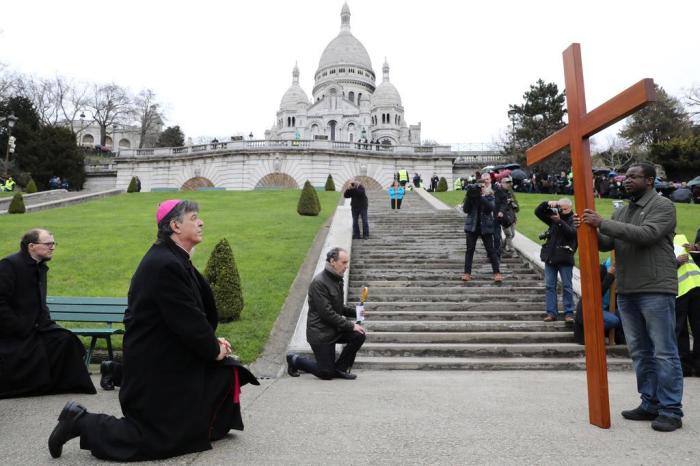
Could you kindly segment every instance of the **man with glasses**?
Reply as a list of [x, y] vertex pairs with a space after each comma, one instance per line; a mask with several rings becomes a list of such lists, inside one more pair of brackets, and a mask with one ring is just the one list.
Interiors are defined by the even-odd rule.
[[59, 326], [50, 319], [46, 300], [48, 261], [52, 258], [56, 245], [53, 235], [45, 229], [33, 229], [24, 234], [20, 243], [20, 251], [0, 260], [0, 398], [8, 398], [63, 393], [97, 393], [84, 364], [85, 350], [80, 340], [69, 331]]
[[629, 351], [634, 364], [641, 403], [639, 407], [621, 412], [625, 419], [640, 421], [652, 421], [651, 426], [654, 430], [669, 432], [682, 427], [682, 407], [683, 377], [675, 333], [675, 300], [678, 289], [677, 267], [673, 241], [676, 224], [675, 207], [669, 199], [658, 195], [654, 188], [656, 171], [653, 165], [641, 161], [629, 167], [624, 184], [629, 203], [615, 211], [611, 220], [604, 219], [593, 210], [586, 209], [581, 219], [575, 218], [575, 225], [585, 223], [598, 229], [599, 247], [601, 251], [616, 251], [617, 302]]

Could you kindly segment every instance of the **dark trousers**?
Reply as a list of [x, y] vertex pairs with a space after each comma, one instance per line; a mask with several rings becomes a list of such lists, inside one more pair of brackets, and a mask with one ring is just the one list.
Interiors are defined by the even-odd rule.
[[500, 259], [500, 257], [502, 252], [501, 250], [502, 246], [501, 225], [497, 222], [495, 222], [494, 227], [494, 235], [493, 233], [494, 241], [494, 247], [497, 254]]
[[[681, 360], [681, 364], [684, 371], [692, 370], [696, 372], [696, 375], [700, 376], [700, 334], [700, 288], [694, 288], [682, 296], [676, 299], [676, 333], [678, 340], [679, 355]], [[691, 353], [688, 326], [690, 322], [690, 328], [694, 337], [693, 349]]]
[[[353, 221], [353, 238], [358, 239], [362, 237], [362, 236], [366, 238], [369, 236], [369, 227], [368, 223], [367, 214], [368, 209], [366, 208], [357, 209], [353, 208], [351, 209]], [[362, 227], [363, 235], [360, 234], [359, 220], [360, 215], [362, 218], [363, 229]]]
[[395, 209], [401, 209], [402, 199], [391, 199], [391, 206], [392, 210]]
[[494, 244], [494, 234], [484, 234], [482, 233], [466, 232], [466, 248], [464, 273], [470, 274], [472, 269], [473, 256], [475, 251], [477, 238], [481, 237], [483, 243], [492, 266], [493, 273], [500, 273], [498, 256]]
[[315, 360], [301, 356], [297, 357], [294, 364], [295, 368], [314, 375], [319, 378], [326, 380], [332, 379], [335, 375], [336, 370], [344, 372], [350, 369], [354, 363], [355, 357], [365, 340], [365, 334], [354, 331], [343, 333], [336, 343], [347, 343], [336, 361], [335, 358], [335, 343], [325, 344], [312, 344], [310, 345], [314, 353]]

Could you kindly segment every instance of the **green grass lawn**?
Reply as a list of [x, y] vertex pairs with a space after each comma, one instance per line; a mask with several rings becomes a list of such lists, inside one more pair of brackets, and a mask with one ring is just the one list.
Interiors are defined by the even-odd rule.
[[[220, 325], [217, 333], [231, 340], [235, 351], [245, 363], [253, 361], [262, 349], [300, 266], [319, 228], [335, 209], [340, 193], [318, 191], [323, 209], [318, 217], [301, 217], [295, 211], [301, 190], [276, 190], [278, 191], [163, 193], [138, 193], [115, 196], [79, 205], [20, 215], [0, 215], [0, 258], [17, 251], [21, 235], [30, 228], [41, 227], [51, 230], [59, 244], [50, 265], [48, 295], [126, 297], [130, 279], [142, 257], [156, 238], [155, 211], [159, 202], [172, 197], [185, 198], [199, 202], [201, 216], [204, 221], [204, 241], [197, 247], [192, 262], [203, 272], [211, 250], [221, 238], [227, 238], [232, 247], [241, 277], [245, 303], [241, 321]], [[114, 341], [120, 348], [121, 338]]]
[[[516, 193], [516, 197], [520, 207], [516, 230], [536, 242], [542, 244], [537, 236], [546, 230], [547, 226], [534, 215], [535, 208], [542, 202], [548, 200], [557, 200], [562, 196], [551, 194], [536, 194]], [[689, 241], [693, 241], [700, 224], [700, 205], [692, 204], [676, 204], [677, 220], [676, 234], [685, 234]], [[436, 197], [452, 207], [463, 202], [465, 191], [450, 191], [441, 193], [433, 193]], [[613, 210], [612, 199], [596, 199], [596, 210], [605, 218], [610, 218]], [[610, 253], [600, 253], [601, 260], [605, 259]], [[573, 196], [568, 196], [574, 201]]]

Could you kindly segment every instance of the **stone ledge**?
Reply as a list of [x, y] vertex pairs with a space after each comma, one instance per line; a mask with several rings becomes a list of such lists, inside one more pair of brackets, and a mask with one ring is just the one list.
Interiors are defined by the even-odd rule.
[[[95, 199], [120, 194], [125, 191], [122, 189], [111, 189], [111, 190], [92, 192], [68, 198], [63, 198], [58, 200], [50, 201], [29, 206], [26, 206], [26, 213], [71, 205], [80, 203]], [[0, 212], [0, 215], [8, 214], [6, 209]]]
[[437, 210], [452, 210], [452, 208], [431, 194], [427, 192], [424, 188], [419, 188], [414, 191], [431, 206]]

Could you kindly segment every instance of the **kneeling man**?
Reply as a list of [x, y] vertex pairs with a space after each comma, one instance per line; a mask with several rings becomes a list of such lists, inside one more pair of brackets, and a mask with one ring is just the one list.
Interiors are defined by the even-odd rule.
[[80, 340], [74, 334], [51, 321], [46, 301], [48, 262], [52, 258], [56, 245], [53, 235], [45, 229], [33, 229], [24, 234], [20, 242], [20, 251], [0, 260], [0, 398], [6, 398], [63, 393], [97, 393], [84, 363], [85, 350]]
[[[307, 339], [315, 355], [315, 361], [295, 354], [287, 354], [288, 371], [289, 375], [295, 377], [299, 376], [298, 369], [311, 373], [322, 379], [328, 380], [334, 378], [355, 379], [356, 375], [349, 372], [354, 362], [356, 354], [366, 339], [364, 327], [345, 317], [355, 318], [356, 309], [344, 305], [344, 282], [343, 277], [349, 263], [349, 255], [344, 249], [336, 247], [327, 252], [325, 269], [314, 278], [310, 285], [308, 295]], [[345, 347], [336, 361], [335, 343], [346, 343]]]
[[218, 315], [212, 290], [206, 280], [192, 265], [190, 258], [194, 246], [202, 241], [203, 225], [196, 202], [170, 200], [162, 203], [157, 210], [158, 239], [145, 255], [132, 278], [128, 296], [123, 347], [123, 374], [119, 399], [124, 417], [119, 419], [109, 415], [88, 413], [84, 407], [72, 401], [66, 404], [48, 441], [49, 453], [55, 458], [61, 456], [63, 445], [72, 438], [80, 436], [80, 447], [91, 451], [97, 458], [115, 461], [135, 461], [159, 459], [211, 449], [211, 442], [223, 438], [230, 429], [243, 430], [240, 407], [240, 389], [247, 383], [259, 384], [257, 379], [237, 361], [229, 357], [231, 346], [225, 339], [216, 337]]

